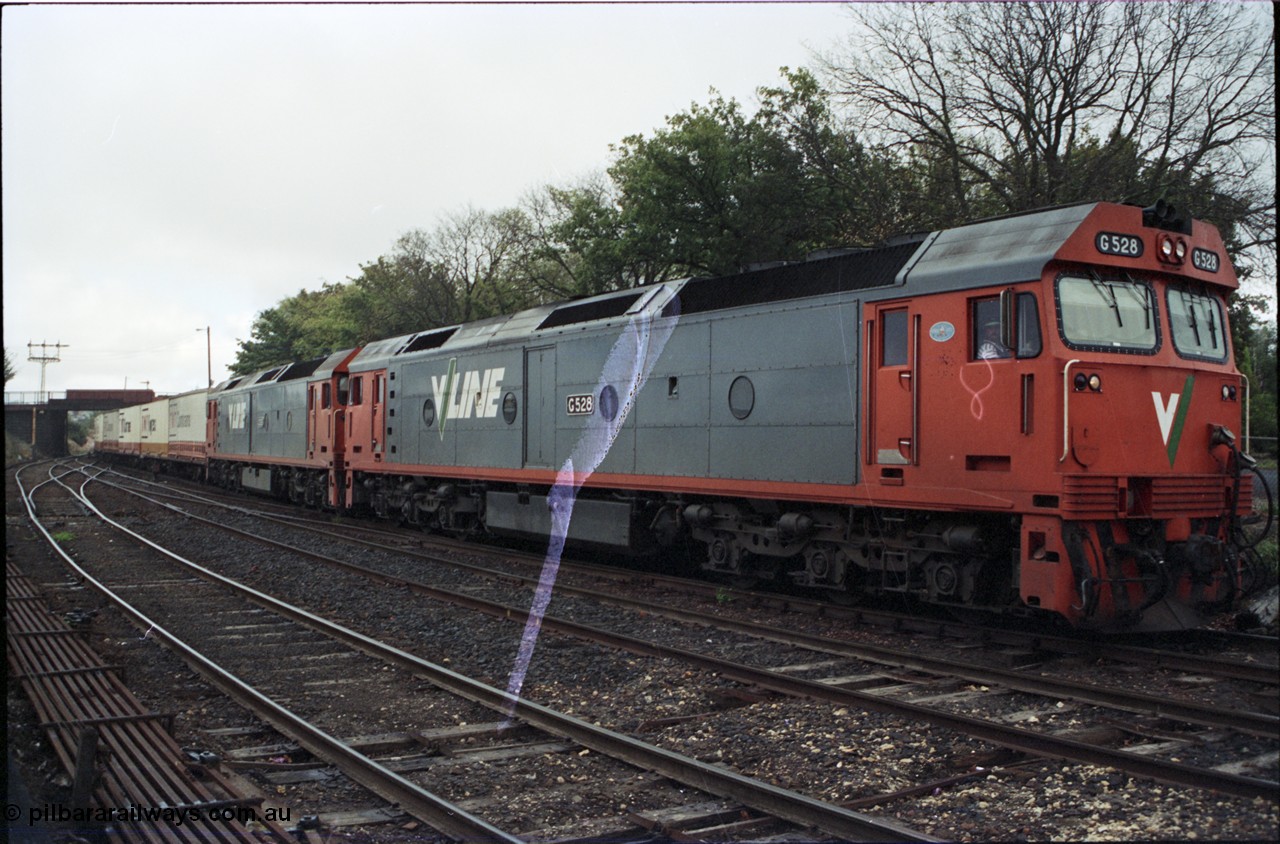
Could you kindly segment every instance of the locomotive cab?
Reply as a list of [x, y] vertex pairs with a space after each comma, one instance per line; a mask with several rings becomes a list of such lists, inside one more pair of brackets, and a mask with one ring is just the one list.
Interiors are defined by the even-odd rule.
[[[1232, 542], [1236, 521], [1251, 511], [1251, 479], [1232, 432], [1240, 429], [1244, 383], [1233, 365], [1224, 296], [1236, 286], [1216, 230], [1203, 223], [1173, 221], [1128, 207], [1101, 206], [1059, 252], [1043, 274], [1043, 297], [1053, 303], [1049, 365], [1060, 386], [1054, 417], [1061, 441], [1053, 470], [1060, 486], [1055, 494], [1041, 494], [1021, 525], [1020, 598], [1029, 607], [1047, 607], [1082, 626], [1128, 629], [1167, 629], [1199, 625], [1202, 612], [1225, 608], [1243, 587], [1239, 551]], [[1003, 335], [1016, 331], [1018, 313], [1006, 293], [1001, 306]]]

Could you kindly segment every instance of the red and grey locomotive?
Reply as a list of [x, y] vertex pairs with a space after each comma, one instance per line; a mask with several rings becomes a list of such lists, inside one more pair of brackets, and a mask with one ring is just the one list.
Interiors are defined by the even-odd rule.
[[1204, 613], [1227, 606], [1242, 588], [1236, 521], [1251, 509], [1250, 478], [1236, 440], [1247, 388], [1233, 363], [1225, 300], [1238, 285], [1215, 227], [1152, 208], [1096, 203], [1010, 216], [726, 277], [685, 279], [409, 335], [234, 380], [210, 390], [206, 456], [210, 478], [326, 506], [363, 511], [445, 532], [548, 535], [552, 487], [568, 473], [578, 491], [567, 538], [631, 551], [697, 544], [702, 568], [732, 578], [779, 578], [836, 594], [895, 593], [948, 607], [1048, 616], [1099, 629], [1169, 629], [1196, 625]]

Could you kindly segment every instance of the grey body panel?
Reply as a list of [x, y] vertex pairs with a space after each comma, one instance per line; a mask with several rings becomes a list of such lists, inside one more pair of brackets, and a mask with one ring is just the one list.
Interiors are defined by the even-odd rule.
[[524, 355], [525, 387], [523, 394], [524, 418], [524, 434], [523, 465], [532, 467], [554, 468], [556, 433], [556, 382], [557, 374], [555, 345], [526, 350]]
[[[271, 381], [226, 389], [213, 396], [218, 404], [217, 449], [220, 454], [301, 461], [306, 458], [306, 384], [305, 378], [283, 383]], [[255, 376], [250, 376], [241, 383], [252, 382]]]
[[[600, 473], [698, 479], [758, 480], [850, 485], [857, 480], [859, 300], [847, 293], [693, 314], [678, 320], [606, 455], [594, 470]], [[614, 319], [595, 324], [538, 332], [502, 342], [467, 346], [453, 340], [426, 352], [391, 357], [391, 389], [387, 464], [517, 470], [528, 468], [559, 470], [577, 447], [589, 425], [600, 425], [600, 374], [629, 320]], [[466, 384], [479, 385], [485, 371], [502, 368], [501, 393], [513, 392], [518, 399], [516, 420], [508, 424], [499, 405], [494, 416], [457, 415]], [[741, 376], [750, 379], [756, 397], [748, 415], [740, 419], [731, 411], [728, 398], [732, 383]], [[451, 360], [454, 368], [453, 410], [441, 432], [440, 403]], [[570, 396], [590, 396], [596, 405], [591, 416], [568, 413]], [[628, 385], [616, 384], [614, 389], [624, 395]], [[435, 410], [423, 416], [428, 399]]]
[[[481, 348], [450, 353], [442, 348], [400, 359], [389, 367], [387, 452], [384, 462], [390, 464], [500, 468], [518, 465], [521, 453], [521, 425], [504, 421], [501, 410], [502, 397], [510, 391], [520, 396], [522, 363], [519, 347], [489, 349]], [[447, 409], [446, 389], [451, 360], [454, 368], [453, 409]], [[492, 379], [486, 390], [485, 377]], [[479, 407], [475, 393], [480, 392]]]

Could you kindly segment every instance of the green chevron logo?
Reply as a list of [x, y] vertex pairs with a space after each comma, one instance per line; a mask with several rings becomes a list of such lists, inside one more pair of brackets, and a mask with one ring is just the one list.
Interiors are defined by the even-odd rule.
[[457, 365], [457, 357], [450, 357], [449, 368], [443, 393], [444, 401], [440, 401], [440, 391], [436, 390], [437, 396], [438, 412], [440, 416], [439, 437], [443, 442], [450, 406], [450, 398], [454, 393]]
[[1194, 375], [1188, 375], [1181, 393], [1171, 393], [1167, 402], [1159, 391], [1153, 391], [1152, 396], [1163, 440], [1166, 446], [1169, 463], [1173, 468], [1179, 447], [1182, 433], [1191, 401], [1191, 397], [1194, 384]]

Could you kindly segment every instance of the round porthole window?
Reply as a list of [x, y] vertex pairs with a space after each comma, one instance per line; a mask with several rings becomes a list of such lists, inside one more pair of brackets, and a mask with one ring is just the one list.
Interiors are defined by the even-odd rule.
[[423, 402], [422, 415], [423, 422], [427, 427], [431, 427], [434, 423], [436, 418], [436, 411], [434, 403], [432, 399], [428, 398]]
[[728, 400], [730, 411], [736, 419], [742, 420], [747, 418], [752, 412], [754, 405], [754, 387], [750, 379], [745, 376], [739, 376], [731, 383]]
[[611, 421], [615, 419], [619, 409], [619, 403], [617, 391], [612, 385], [606, 385], [601, 391], [599, 399], [599, 408], [602, 415], [606, 420]]
[[514, 392], [507, 392], [503, 398], [502, 411], [503, 417], [507, 424], [512, 424], [516, 420], [518, 408], [517, 400]]

